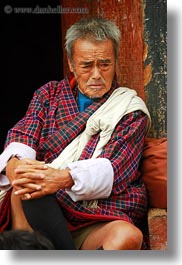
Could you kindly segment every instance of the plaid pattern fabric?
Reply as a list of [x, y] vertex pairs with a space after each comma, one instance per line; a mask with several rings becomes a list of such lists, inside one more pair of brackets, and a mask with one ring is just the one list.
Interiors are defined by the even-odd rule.
[[[57, 197], [60, 203], [65, 210], [65, 214], [69, 223], [70, 230], [74, 230], [78, 227], [84, 226], [94, 222], [119, 219], [131, 222], [137, 225], [140, 223], [146, 214], [147, 206], [147, 199], [145, 187], [140, 177], [140, 173], [138, 169], [142, 151], [145, 135], [146, 117], [142, 112], [138, 111], [127, 115], [121, 120], [112, 136], [111, 140], [107, 144], [99, 157], [107, 158], [111, 161], [114, 171], [114, 182], [112, 192], [109, 198], [105, 199], [98, 199], [96, 207], [88, 207], [83, 201], [77, 202], [72, 201], [65, 191], [61, 190], [57, 191]], [[88, 159], [91, 157], [97, 143], [99, 136], [95, 135], [90, 140], [83, 151], [80, 159]]]
[[114, 79], [111, 90], [101, 99], [96, 101], [83, 112], [79, 114], [77, 103], [75, 97], [76, 93], [75, 88], [71, 89], [68, 79], [65, 79], [60, 82], [49, 82], [36, 91], [30, 104], [27, 112], [24, 118], [17, 123], [8, 133], [8, 134], [5, 146], [12, 142], [20, 142], [26, 144], [36, 150], [38, 160], [43, 160], [48, 163], [54, 160], [68, 144], [85, 128], [86, 122], [91, 115], [105, 102], [117, 85], [117, 83]]
[[[124, 220], [138, 225], [146, 213], [147, 207], [147, 199], [145, 187], [141, 180], [138, 169], [143, 147], [146, 127], [147, 118], [145, 114], [140, 111], [138, 111], [125, 115], [118, 124], [110, 140], [105, 147], [99, 157], [107, 158], [111, 161], [114, 171], [114, 181], [112, 193], [109, 198], [98, 200], [96, 208], [85, 206], [84, 202], [73, 202], [64, 190], [57, 191], [57, 198], [60, 204], [63, 208], [68, 221], [70, 230], [101, 220]], [[54, 81], [47, 83], [35, 92], [26, 114], [8, 133], [6, 145], [13, 141], [23, 143], [33, 148], [37, 153], [37, 159], [49, 163], [58, 156], [58, 155], [85, 127], [86, 121], [96, 110], [99, 106], [105, 102], [115, 88], [119, 86], [114, 80], [111, 90], [101, 99], [99, 99], [92, 104], [83, 112], [79, 114], [76, 98], [76, 90], [71, 88], [68, 79], [65, 79], [60, 82]], [[81, 160], [91, 158], [99, 139], [99, 135], [94, 135], [89, 141], [84, 149], [80, 158]]]

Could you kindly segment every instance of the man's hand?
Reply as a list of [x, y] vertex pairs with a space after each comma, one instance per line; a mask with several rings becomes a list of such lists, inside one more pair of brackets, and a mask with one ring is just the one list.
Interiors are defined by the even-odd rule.
[[16, 179], [12, 181], [12, 185], [16, 190], [15, 195], [20, 195], [22, 199], [29, 199], [38, 198], [46, 195], [55, 193], [58, 189], [63, 189], [72, 187], [74, 183], [68, 169], [61, 170], [52, 168], [45, 165], [36, 165], [38, 164], [28, 165], [27, 164], [16, 167], [15, 171], [16, 175]]
[[[14, 157], [8, 161], [6, 168], [6, 174], [12, 186], [13, 186], [13, 181], [23, 178], [23, 174], [17, 172], [15, 171], [19, 168], [35, 168], [41, 170], [47, 169], [47, 167], [44, 162], [36, 161], [38, 160], [27, 159], [23, 159], [19, 160], [18, 158]], [[37, 190], [41, 188], [39, 184], [39, 186], [31, 183], [29, 183], [28, 186], [31, 190]], [[41, 173], [40, 176], [38, 173], [38, 175], [34, 177], [37, 179], [41, 179], [42, 177]], [[19, 189], [24, 188], [19, 186]]]
[[6, 175], [8, 178], [11, 184], [12, 184], [12, 181], [22, 177], [20, 173], [17, 174], [16, 171], [17, 168], [22, 167], [31, 166], [33, 168], [42, 169], [42, 170], [47, 168], [44, 162], [36, 161], [38, 160], [27, 159], [23, 159], [19, 160], [18, 158], [14, 157], [8, 161], [6, 168]]

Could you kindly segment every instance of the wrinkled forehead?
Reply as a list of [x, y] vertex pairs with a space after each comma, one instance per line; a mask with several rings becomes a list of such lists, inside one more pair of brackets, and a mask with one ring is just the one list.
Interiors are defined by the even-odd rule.
[[100, 58], [109, 57], [113, 58], [115, 54], [114, 53], [114, 45], [112, 41], [113, 40], [107, 39], [101, 41], [93, 40], [94, 39], [80, 38], [82, 39], [78, 39], [74, 42], [73, 49], [73, 58], [78, 57], [78, 56], [83, 58], [90, 57], [96, 57]]

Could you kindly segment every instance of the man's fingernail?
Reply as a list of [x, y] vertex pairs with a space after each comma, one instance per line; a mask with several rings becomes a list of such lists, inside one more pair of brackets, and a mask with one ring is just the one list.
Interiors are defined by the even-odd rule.
[[26, 199], [30, 199], [31, 197], [31, 195], [29, 194], [25, 194], [24, 197]]

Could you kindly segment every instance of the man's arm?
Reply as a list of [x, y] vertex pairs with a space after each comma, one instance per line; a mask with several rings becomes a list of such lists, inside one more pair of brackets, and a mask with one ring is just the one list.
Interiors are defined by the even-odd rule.
[[[36, 157], [36, 152], [39, 142], [41, 135], [42, 130], [46, 116], [47, 110], [48, 112], [50, 97], [49, 99], [50, 94], [54, 92], [53, 83], [49, 82], [36, 91], [35, 92], [32, 99], [29, 104], [28, 109], [24, 117], [16, 123], [14, 127], [11, 128], [8, 132], [5, 144], [5, 148], [0, 157], [0, 189], [6, 189], [10, 187], [10, 183], [5, 173], [4, 174], [8, 160], [13, 155], [17, 155], [23, 158], [29, 158], [34, 160]], [[47, 134], [47, 131], [44, 133]]]
[[127, 186], [138, 180], [139, 176], [138, 168], [143, 148], [147, 125], [147, 117], [142, 111], [137, 111], [126, 115], [122, 118], [116, 127], [114, 132], [110, 140], [104, 148], [101, 154], [98, 158], [94, 159], [81, 160], [73, 163], [69, 163], [69, 167], [73, 170], [70, 172], [73, 178], [75, 185], [67, 192], [74, 201], [108, 198], [112, 192], [116, 193], [121, 192], [127, 188]]
[[106, 146], [100, 156], [101, 157], [107, 157], [111, 162], [114, 172], [114, 179], [112, 193], [118, 194], [122, 192], [127, 189], [130, 185], [134, 185], [134, 183], [139, 183], [140, 174], [139, 170], [138, 170], [143, 149], [147, 126], [147, 117], [142, 111], [136, 111], [129, 114], [125, 115], [121, 121], [118, 124], [112, 136], [112, 138]]
[[[104, 149], [99, 158], [83, 160], [78, 161], [68, 164], [70, 172], [66, 175], [62, 170], [54, 169], [54, 174], [52, 170], [52, 176], [45, 175], [44, 181], [42, 181], [43, 185], [39, 182], [41, 189], [40, 193], [34, 193], [33, 197], [40, 196], [41, 193], [45, 195], [58, 188], [65, 189], [69, 195], [74, 201], [83, 200], [88, 200], [109, 197], [111, 191], [116, 192], [120, 192], [133, 182], [138, 180], [138, 168], [144, 142], [146, 126], [146, 116], [140, 112], [135, 112], [137, 113], [128, 114], [118, 125], [111, 139]], [[15, 187], [20, 184], [24, 185], [23, 181], [14, 182]], [[25, 175], [31, 183], [31, 174]], [[52, 182], [53, 189], [49, 189], [47, 185]], [[71, 180], [72, 185], [69, 187], [65, 184]], [[115, 176], [113, 173], [115, 169]], [[54, 175], [57, 177], [54, 179]], [[21, 194], [23, 194], [22, 190]]]

